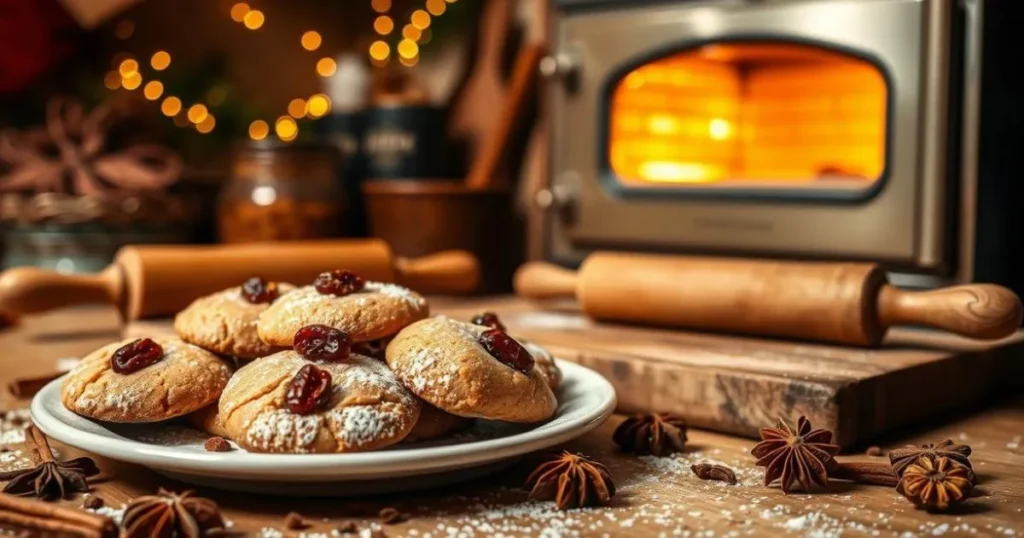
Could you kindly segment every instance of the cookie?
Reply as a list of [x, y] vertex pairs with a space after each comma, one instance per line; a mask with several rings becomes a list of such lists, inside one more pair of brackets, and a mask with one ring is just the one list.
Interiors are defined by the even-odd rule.
[[478, 341], [479, 336], [490, 328], [454, 320], [444, 316], [437, 316], [413, 324], [399, 332], [386, 349], [386, 362], [409, 390], [427, 402], [446, 412], [464, 417], [529, 423], [550, 419], [557, 407], [557, 402], [544, 374], [536, 366], [524, 373], [494, 358]]
[[553, 356], [545, 349], [533, 343], [522, 339], [517, 339], [529, 352], [533, 357], [535, 361], [535, 368], [539, 370], [545, 377], [552, 391], [557, 390], [562, 380], [562, 375], [561, 371], [556, 364]]
[[420, 416], [412, 430], [402, 442], [415, 442], [435, 439], [447, 436], [465, 430], [473, 424], [473, 419], [456, 416], [443, 411], [425, 402], [421, 402], [422, 406]]
[[174, 329], [182, 340], [219, 354], [246, 359], [259, 358], [280, 350], [260, 340], [256, 328], [257, 319], [271, 304], [272, 300], [278, 300], [283, 295], [296, 288], [291, 284], [279, 283], [276, 290], [279, 297], [270, 296], [257, 298], [260, 302], [255, 303], [243, 296], [242, 287], [236, 287], [221, 291], [198, 299], [176, 315], [174, 321]]
[[192, 426], [199, 430], [212, 435], [220, 437], [229, 438], [228, 434], [221, 423], [219, 413], [219, 405], [215, 403], [192, 413], [188, 414], [185, 418]]
[[[380, 361], [354, 354], [343, 362], [309, 362], [293, 350], [286, 350], [253, 362], [241, 368], [226, 387], [219, 403], [219, 414], [225, 433], [241, 447], [254, 452], [301, 453], [324, 453], [366, 451], [385, 447], [401, 441], [409, 434], [419, 417], [421, 404]], [[325, 405], [304, 415], [289, 410], [286, 397], [293, 378], [308, 363], [331, 374], [331, 385]]]
[[157, 422], [188, 414], [216, 402], [231, 376], [233, 370], [227, 361], [205, 350], [172, 337], [152, 339], [162, 348], [162, 354], [156, 362], [130, 373], [114, 372], [111, 357], [119, 349], [138, 340], [128, 340], [108, 345], [86, 356], [66, 377], [62, 386], [62, 400], [66, 408], [80, 415], [103, 421], [123, 423]]
[[405, 288], [396, 285], [376, 282], [367, 282], [362, 290], [346, 295], [321, 294], [314, 286], [305, 286], [283, 296], [260, 315], [256, 326], [260, 339], [272, 346], [289, 347], [297, 330], [304, 326], [317, 324], [330, 326], [346, 332], [354, 343], [368, 342], [390, 336], [406, 326], [429, 315], [429, 308], [426, 300], [421, 296]]

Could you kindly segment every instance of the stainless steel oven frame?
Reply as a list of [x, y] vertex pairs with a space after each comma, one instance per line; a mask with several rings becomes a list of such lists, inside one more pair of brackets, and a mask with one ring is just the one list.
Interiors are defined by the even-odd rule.
[[[553, 80], [548, 89], [551, 119], [550, 186], [538, 194], [538, 203], [545, 207], [546, 257], [568, 264], [578, 263], [590, 249], [624, 249], [788, 257], [811, 259], [848, 259], [881, 261], [896, 270], [896, 282], [920, 287], [971, 279], [980, 60], [981, 0], [742, 0], [599, 2], [592, 0], [556, 0], [559, 5], [552, 27], [553, 52], [542, 64], [542, 70]], [[856, 200], [690, 196], [684, 191], [655, 197], [622, 195], [602, 182], [605, 145], [601, 143], [608, 103], [607, 87], [622, 70], [657, 51], [682, 50], [710, 42], [767, 39], [820, 45], [868, 59], [880, 67], [889, 83], [886, 173], [876, 194]]]

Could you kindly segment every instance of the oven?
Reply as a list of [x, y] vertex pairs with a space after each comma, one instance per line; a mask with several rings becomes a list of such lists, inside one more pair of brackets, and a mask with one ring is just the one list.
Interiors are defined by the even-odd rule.
[[886, 264], [899, 284], [923, 286], [978, 279], [980, 260], [1009, 272], [1008, 251], [1014, 246], [1006, 230], [992, 232], [1007, 221], [985, 222], [984, 212], [1014, 214], [1012, 203], [1023, 199], [1004, 171], [979, 179], [983, 7], [980, 0], [553, 0], [552, 51], [540, 66], [547, 77], [550, 152], [548, 185], [536, 194], [541, 232], [532, 239], [546, 258], [572, 265], [595, 248], [808, 259], [870, 260]]

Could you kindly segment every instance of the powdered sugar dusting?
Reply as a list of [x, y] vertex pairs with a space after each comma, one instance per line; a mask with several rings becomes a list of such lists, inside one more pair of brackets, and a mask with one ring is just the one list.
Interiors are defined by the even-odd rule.
[[358, 448], [385, 438], [396, 436], [402, 421], [400, 416], [390, 409], [378, 406], [356, 405], [333, 411], [328, 414], [328, 418], [334, 425], [339, 437], [346, 446]]
[[421, 307], [425, 305], [426, 301], [423, 297], [409, 289], [395, 284], [371, 281], [367, 281], [364, 288], [365, 291], [381, 293], [385, 295], [402, 299], [411, 306], [416, 307]]
[[269, 410], [259, 415], [248, 427], [246, 433], [246, 442], [257, 449], [272, 451], [293, 450], [299, 452], [306, 452], [315, 441], [323, 420], [322, 416], [318, 414], [310, 415], [298, 415], [285, 410]]

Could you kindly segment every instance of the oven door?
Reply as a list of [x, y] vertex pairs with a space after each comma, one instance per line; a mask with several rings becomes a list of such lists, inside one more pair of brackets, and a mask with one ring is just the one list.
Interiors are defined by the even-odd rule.
[[570, 263], [596, 247], [876, 260], [935, 273], [947, 270], [946, 131], [950, 2], [925, 0], [805, 0], [801, 1], [633, 3], [619, 2], [607, 8], [562, 11], [555, 28], [556, 54], [549, 61], [565, 75], [552, 88], [552, 197], [562, 209], [551, 218], [551, 256]]

